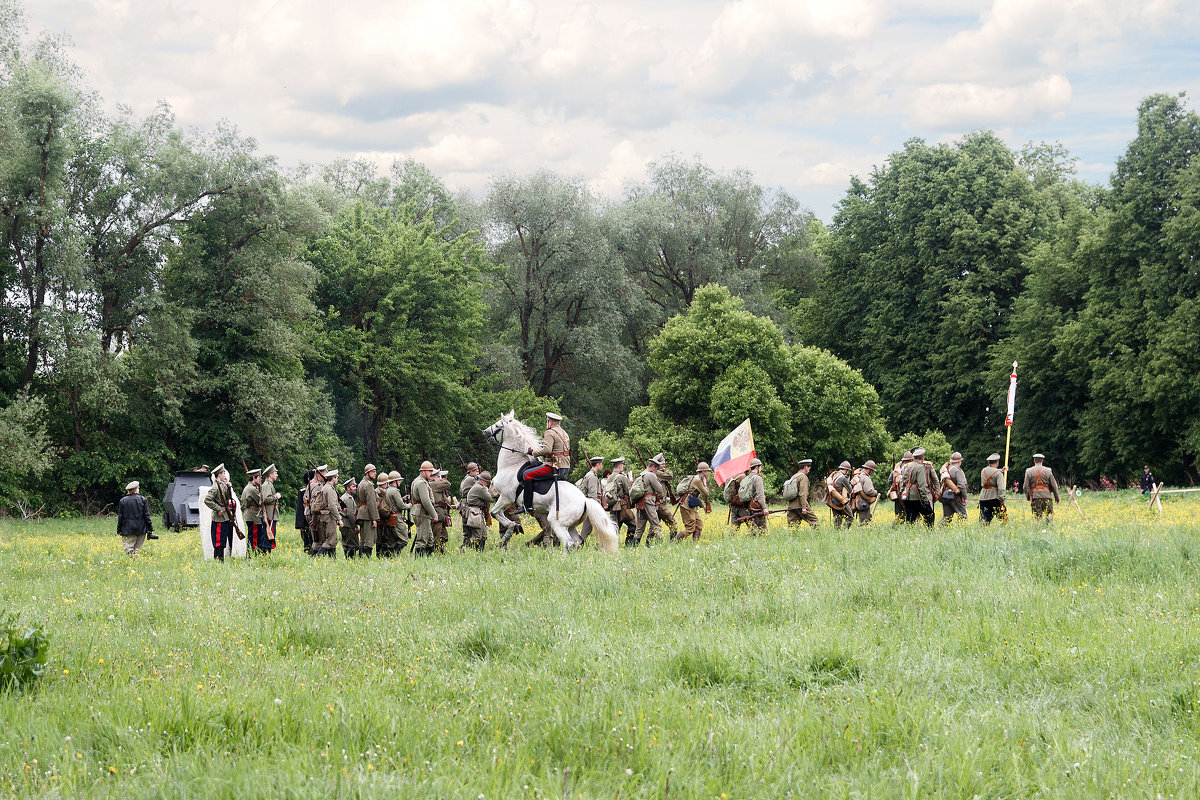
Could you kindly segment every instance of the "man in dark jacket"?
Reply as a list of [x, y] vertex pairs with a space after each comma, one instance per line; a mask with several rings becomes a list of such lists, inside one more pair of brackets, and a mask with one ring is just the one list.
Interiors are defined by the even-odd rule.
[[1156, 479], [1151, 471], [1149, 465], [1143, 466], [1143, 472], [1140, 477], [1140, 488], [1145, 498], [1153, 491], [1156, 484]]
[[117, 526], [117, 532], [121, 536], [124, 549], [129, 556], [136, 557], [144, 544], [148, 534], [152, 532], [153, 527], [146, 499], [139, 494], [140, 486], [139, 481], [133, 481], [126, 485], [126, 494], [119, 502]]

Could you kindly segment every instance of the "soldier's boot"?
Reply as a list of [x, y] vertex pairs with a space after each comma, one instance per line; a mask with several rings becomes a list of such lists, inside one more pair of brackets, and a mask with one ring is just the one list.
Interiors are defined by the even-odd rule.
[[344, 545], [342, 548], [344, 557], [348, 560], [356, 557], [357, 548]]
[[372, 557], [373, 549], [372, 547], [365, 547], [359, 546], [357, 557], [364, 558], [368, 558], [368, 559]]

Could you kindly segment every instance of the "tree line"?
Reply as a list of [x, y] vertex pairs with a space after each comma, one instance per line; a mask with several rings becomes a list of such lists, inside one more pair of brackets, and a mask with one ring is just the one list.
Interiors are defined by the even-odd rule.
[[100, 510], [133, 477], [160, 488], [173, 470], [216, 461], [279, 464], [284, 486], [297, 483], [308, 458], [354, 469], [367, 460], [408, 474], [426, 457], [448, 468], [493, 458], [478, 433], [510, 407], [532, 422], [551, 409], [564, 414], [575, 439], [600, 456], [664, 450], [677, 472], [711, 453], [722, 435], [749, 416], [762, 458], [782, 475], [792, 455], [823, 462], [888, 458], [913, 441], [961, 450], [973, 464], [1003, 445], [1004, 394], [1012, 360], [1022, 364], [1013, 462], [1041, 449], [1058, 470], [1084, 477], [1129, 477], [1146, 461], [1169, 480], [1193, 479], [1200, 436], [1200, 389], [1192, 378], [1200, 332], [1196, 254], [1200, 234], [1197, 118], [1179, 97], [1151, 96], [1139, 109], [1138, 131], [1106, 188], [1075, 180], [1070, 155], [1059, 145], [1030, 145], [1015, 154], [987, 131], [944, 146], [910, 140], [864, 181], [853, 178], [830, 226], [823, 225], [786, 192], [762, 186], [746, 170], [717, 171], [698, 159], [668, 154], [614, 200], [598, 197], [582, 179], [545, 172], [498, 175], [480, 195], [454, 194], [423, 164], [401, 160], [386, 171], [356, 160], [286, 169], [229, 125], [205, 133], [183, 129], [165, 105], [150, 114], [106, 113], [59, 41], [49, 37], [23, 49], [16, 15], [0, 28], [0, 443], [10, 462], [0, 473], [0, 507]]

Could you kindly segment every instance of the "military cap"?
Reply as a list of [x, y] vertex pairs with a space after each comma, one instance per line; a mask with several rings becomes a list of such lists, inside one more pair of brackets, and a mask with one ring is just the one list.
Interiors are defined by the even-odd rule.
[[1040, 453], [1036, 453], [1031, 457], [1035, 460], [1044, 460], [1045, 456]]
[[589, 463], [594, 464], [599, 463], [603, 463], [603, 457], [596, 456], [589, 458]]
[[916, 458], [923, 457], [926, 453], [925, 448], [921, 447], [917, 447], [912, 450], [912, 455], [914, 459]]
[[963, 458], [962, 453], [955, 451], [950, 457], [949, 461], [955, 463], [961, 462]]
[[906, 451], [903, 455], [901, 461], [904, 462], [909, 462], [913, 460], [913, 453], [910, 451]]
[[251, 478], [255, 477], [261, 473], [261, 469], [251, 469], [246, 471], [246, 475]]
[[448, 470], [442, 469], [438, 471], [438, 475], [441, 477], [445, 477], [449, 474]]
[[661, 463], [665, 463], [665, 454], [661, 451], [654, 457]]
[[421, 463], [419, 470], [421, 471], [432, 471], [436, 469], [430, 461], [426, 460]]
[[749, 467], [751, 468], [759, 466], [763, 466], [761, 460], [757, 458], [753, 458], [749, 463]]
[[466, 468], [467, 471], [476, 470], [480, 469], [479, 464], [473, 461], [467, 463]]
[[478, 477], [479, 480], [490, 483], [492, 481], [492, 477], [491, 473], [485, 470], [486, 471], [482, 471]]
[[664, 460], [658, 454], [648, 459], [648, 463], [651, 463], [660, 466], [664, 466]]
[[840, 470], [844, 469], [845, 470], [851, 470], [852, 467], [849, 461], [844, 461], [840, 463], [838, 469]]
[[378, 471], [375, 465], [371, 463], [367, 463], [364, 468], [364, 474], [373, 471]]
[[388, 474], [391, 481], [402, 481], [402, 475], [397, 471], [392, 471]]
[[340, 473], [337, 469], [333, 469], [327, 472], [325, 476], [327, 480], [332, 479], [336, 479]]
[[558, 421], [562, 421], [563, 417], [557, 413], [551, 412], [546, 412], [546, 418], [552, 420]]
[[223, 462], [214, 467], [211, 471], [211, 474], [215, 476], [216, 475], [224, 471], [225, 471], [225, 466]]
[[811, 458], [805, 458], [797, 462], [797, 467], [802, 467], [806, 465], [812, 465], [813, 462]]
[[997, 453], [993, 453], [987, 457], [987, 462], [995, 461], [999, 461], [1001, 456]]
[[862, 464], [862, 469], [875, 470], [877, 466], [873, 460], [868, 460]]
[[703, 461], [699, 461], [696, 466], [697, 472], [712, 471], [712, 469], [708, 463]]
[[329, 464], [323, 464], [315, 467], [314, 471], [319, 472], [326, 473], [329, 469]]
[[128, 483], [125, 488], [125, 491], [128, 492], [139, 489], [140, 485], [139, 481], [135, 480]]
[[273, 463], [262, 469], [262, 473], [264, 476], [270, 474], [276, 470], [276, 465]]
[[610, 463], [614, 465], [621, 464], [625, 463], [626, 459], [623, 457], [619, 457], [611, 459]]

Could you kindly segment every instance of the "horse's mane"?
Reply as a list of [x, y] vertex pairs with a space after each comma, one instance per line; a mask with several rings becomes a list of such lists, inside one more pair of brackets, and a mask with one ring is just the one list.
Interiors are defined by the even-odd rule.
[[512, 419], [507, 422], [506, 429], [513, 432], [522, 437], [525, 447], [540, 445], [540, 438], [534, 429], [522, 422], [514, 416]]

